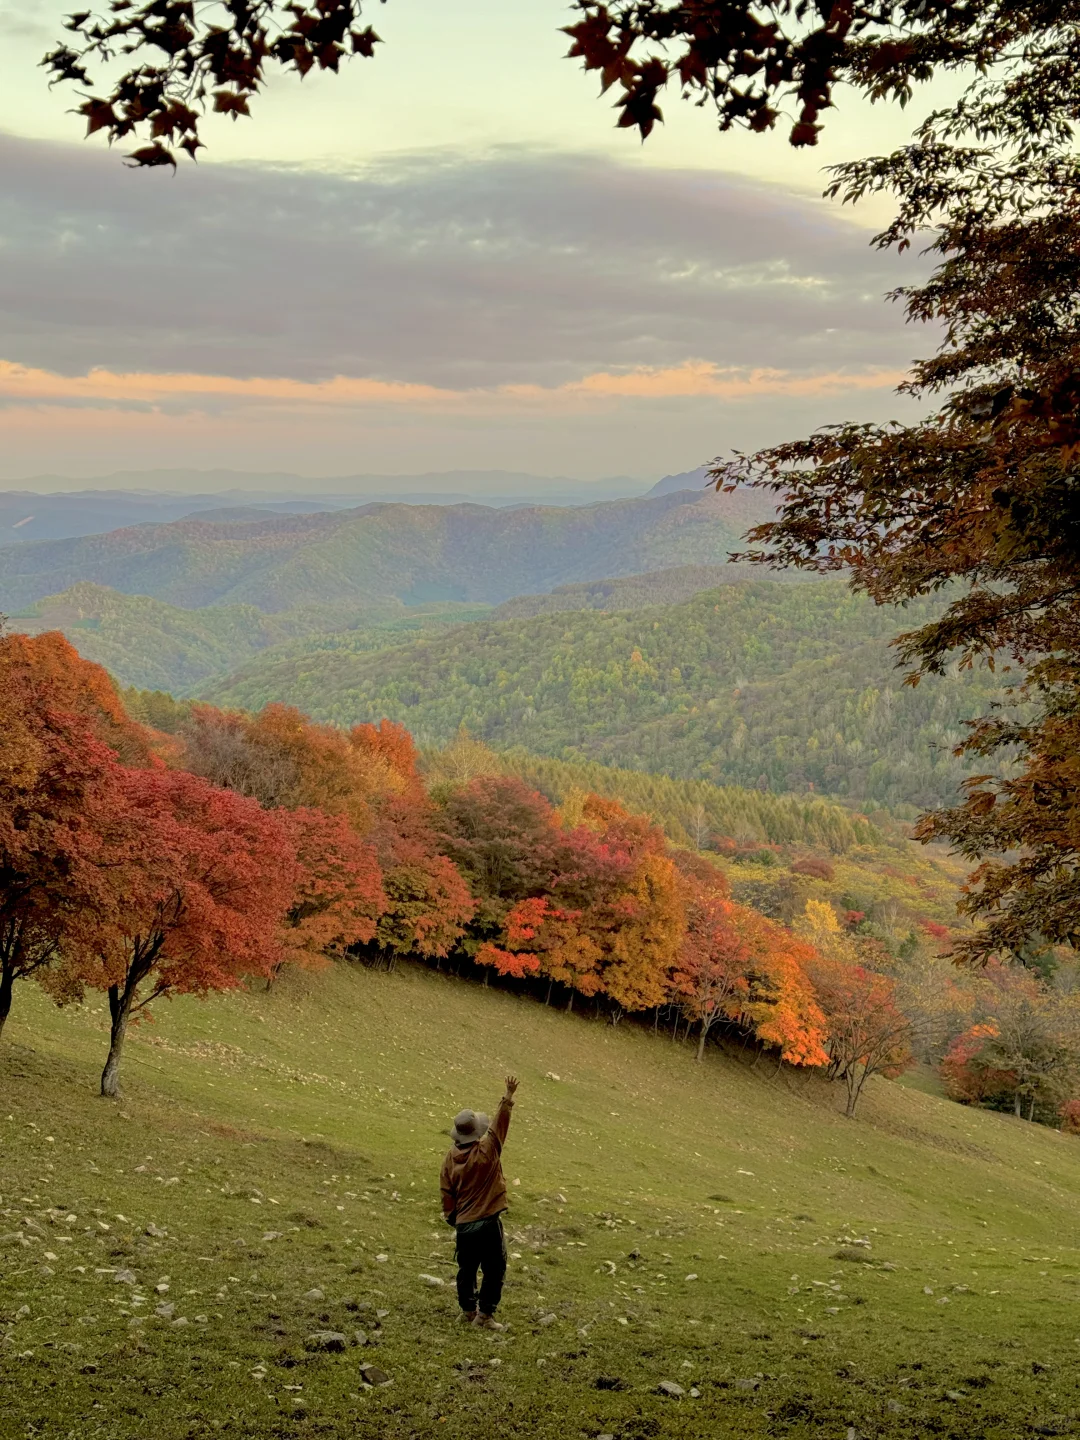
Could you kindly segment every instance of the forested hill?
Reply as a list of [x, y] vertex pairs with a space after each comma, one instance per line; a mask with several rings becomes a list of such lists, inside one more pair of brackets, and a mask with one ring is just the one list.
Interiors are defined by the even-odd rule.
[[315, 603], [366, 605], [396, 599], [407, 604], [434, 601], [500, 602], [515, 596], [604, 575], [619, 576], [671, 566], [717, 563], [737, 544], [747, 528], [768, 513], [768, 500], [755, 492], [726, 495], [680, 493], [573, 508], [373, 504], [345, 511], [225, 522], [187, 519], [161, 525], [139, 525], [105, 534], [0, 548], [0, 611], [14, 612], [83, 580], [190, 608], [243, 603], [271, 613]]
[[367, 651], [399, 645], [420, 631], [482, 618], [519, 618], [576, 609], [616, 610], [683, 601], [701, 591], [757, 571], [748, 566], [722, 565], [677, 567], [621, 578], [575, 583], [545, 594], [514, 598], [496, 609], [480, 603], [437, 601], [406, 605], [396, 597], [378, 601], [303, 604], [270, 615], [248, 604], [223, 604], [190, 609], [85, 581], [32, 603], [10, 619], [13, 629], [33, 634], [59, 628], [83, 656], [106, 667], [122, 685], [164, 690], [183, 698], [243, 665], [265, 650], [282, 660], [305, 654], [313, 648]]
[[[668, 605], [685, 601], [704, 590], [740, 580], [760, 579], [767, 573], [752, 564], [725, 564], [679, 566], [641, 574], [579, 582], [561, 586], [547, 593], [515, 597], [498, 606], [491, 618], [495, 620], [529, 618], [538, 615], [585, 609], [604, 610], [638, 609], [648, 605]], [[788, 583], [805, 581], [806, 573], [796, 570], [782, 571], [776, 577]]]
[[344, 724], [387, 717], [405, 722], [422, 743], [445, 743], [462, 724], [498, 750], [521, 746], [536, 754], [606, 763], [684, 778], [795, 792], [814, 790], [868, 804], [923, 807], [949, 800], [966, 772], [951, 754], [967, 718], [983, 713], [1002, 688], [985, 670], [925, 680], [916, 688], [904, 686], [887, 641], [931, 614], [927, 606], [883, 610], [848, 592], [841, 580], [796, 584], [760, 581], [721, 586], [680, 604], [614, 612], [583, 610], [522, 619], [484, 620], [378, 653], [356, 654], [344, 649], [255, 661], [206, 693], [218, 704], [256, 709], [272, 699], [295, 703], [315, 717]]
[[105, 666], [119, 683], [186, 697], [213, 678], [223, 676], [270, 647], [287, 656], [294, 646], [345, 644], [356, 651], [400, 644], [409, 636], [430, 626], [457, 624], [490, 613], [490, 607], [447, 602], [407, 607], [396, 601], [359, 607], [351, 605], [306, 605], [269, 615], [250, 605], [220, 605], [186, 609], [143, 596], [133, 596], [90, 582], [79, 582], [58, 595], [43, 598], [10, 620], [12, 629], [30, 634], [60, 629], [83, 657]]

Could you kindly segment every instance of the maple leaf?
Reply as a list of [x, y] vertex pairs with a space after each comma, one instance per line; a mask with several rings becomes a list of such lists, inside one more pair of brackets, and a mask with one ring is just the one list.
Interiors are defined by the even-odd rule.
[[248, 99], [243, 93], [227, 90], [219, 90], [214, 92], [214, 109], [216, 113], [231, 114], [234, 120], [240, 115], [249, 116]]
[[103, 100], [91, 97], [78, 108], [78, 112], [87, 117], [87, 135], [93, 134], [98, 130], [104, 128], [112, 128], [116, 123], [117, 117], [112, 105]]
[[150, 145], [141, 147], [124, 158], [131, 168], [150, 168], [168, 165], [175, 171], [177, 167], [175, 158], [169, 150], [158, 141]]

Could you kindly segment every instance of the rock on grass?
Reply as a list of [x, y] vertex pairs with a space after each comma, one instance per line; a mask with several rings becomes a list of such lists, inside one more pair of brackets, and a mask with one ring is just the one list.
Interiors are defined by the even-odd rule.
[[305, 1349], [310, 1352], [335, 1353], [341, 1353], [347, 1348], [348, 1342], [346, 1335], [341, 1332], [331, 1331], [319, 1331], [307, 1336], [304, 1343]]
[[391, 1384], [391, 1378], [387, 1372], [374, 1365], [364, 1365], [360, 1367], [361, 1380], [367, 1385], [377, 1387]]

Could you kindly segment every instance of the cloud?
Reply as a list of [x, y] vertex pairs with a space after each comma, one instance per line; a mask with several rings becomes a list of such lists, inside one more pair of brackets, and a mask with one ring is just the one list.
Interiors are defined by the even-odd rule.
[[47, 7], [38, 0], [18, 0], [18, 5], [0, 3], [0, 38], [4, 41], [29, 41], [35, 44], [43, 45], [56, 38], [56, 30], [52, 23], [53, 17]]
[[393, 408], [435, 413], [512, 414], [546, 412], [556, 414], [631, 400], [715, 399], [729, 401], [750, 400], [770, 396], [814, 397], [848, 391], [893, 389], [903, 372], [881, 371], [797, 375], [777, 370], [721, 369], [709, 362], [689, 362], [673, 368], [639, 367], [622, 373], [598, 372], [556, 386], [521, 384], [468, 389], [340, 376], [316, 382], [270, 377], [240, 378], [220, 375], [117, 373], [96, 367], [84, 376], [70, 376], [0, 360], [0, 408], [79, 408], [190, 413], [239, 413], [269, 409], [307, 414], [336, 409]]
[[[88, 378], [68, 391], [68, 403], [199, 404], [269, 402], [276, 381], [301, 387], [277, 397], [287, 404], [385, 403], [427, 406], [477, 404], [477, 391], [504, 405], [665, 394], [787, 394], [797, 384], [827, 388], [902, 370], [910, 355], [929, 348], [880, 297], [905, 275], [905, 263], [868, 248], [868, 233], [818, 202], [722, 173], [652, 170], [593, 157], [507, 148], [481, 157], [446, 153], [402, 158], [348, 173], [251, 166], [207, 165], [171, 173], [132, 173], [100, 150], [0, 137], [5, 204], [0, 226], [2, 355], [31, 374]], [[5, 396], [32, 382], [5, 372]]]

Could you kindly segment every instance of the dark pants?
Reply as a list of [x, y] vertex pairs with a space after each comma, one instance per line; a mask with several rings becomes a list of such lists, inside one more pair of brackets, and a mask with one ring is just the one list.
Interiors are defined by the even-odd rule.
[[[457, 1292], [461, 1310], [470, 1313], [478, 1309], [485, 1315], [493, 1315], [501, 1298], [507, 1263], [506, 1247], [501, 1216], [497, 1216], [457, 1228], [456, 1255], [458, 1263]], [[476, 1287], [478, 1272], [482, 1272], [482, 1281], [478, 1297]]]

